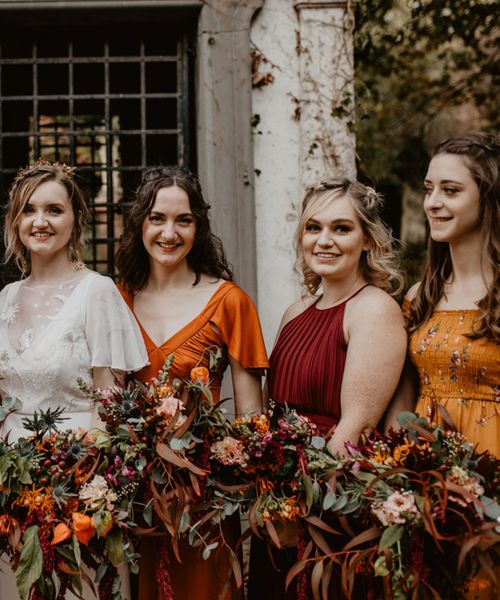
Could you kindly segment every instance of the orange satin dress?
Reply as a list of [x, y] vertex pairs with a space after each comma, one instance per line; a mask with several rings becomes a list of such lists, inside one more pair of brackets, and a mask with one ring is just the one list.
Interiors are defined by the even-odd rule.
[[[219, 286], [202, 311], [196, 318], [159, 346], [154, 343], [138, 320], [151, 363], [137, 374], [137, 378], [147, 382], [157, 375], [170, 354], [174, 354], [174, 358], [170, 372], [172, 378], [188, 378], [192, 367], [208, 365], [208, 353], [204, 351], [209, 347], [218, 347], [222, 349], [223, 358], [216, 373], [212, 373], [211, 387], [215, 402], [219, 400], [222, 377], [229, 362], [229, 355], [238, 361], [243, 368], [261, 374], [269, 366], [257, 311], [251, 299], [234, 282], [225, 282]], [[181, 564], [171, 555], [169, 568], [174, 600], [239, 600], [242, 596], [241, 590], [236, 590], [234, 585], [228, 585], [229, 561], [225, 555], [212, 553], [208, 560], [203, 560], [200, 548], [193, 548], [186, 542], [180, 544]], [[139, 600], [153, 600], [158, 597], [156, 574], [157, 540], [146, 538], [141, 545], [141, 556], [139, 582]], [[236, 541], [239, 534], [239, 520], [229, 519], [224, 531], [227, 541]], [[120, 289], [122, 295], [133, 312], [133, 295]]]

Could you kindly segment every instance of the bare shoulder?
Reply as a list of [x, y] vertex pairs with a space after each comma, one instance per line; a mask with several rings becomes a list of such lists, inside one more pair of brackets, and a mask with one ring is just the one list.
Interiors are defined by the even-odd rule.
[[403, 323], [403, 317], [401, 309], [398, 303], [385, 291], [375, 286], [370, 285], [364, 289], [347, 303], [346, 308], [346, 319], [349, 322], [356, 322], [376, 319], [385, 322], [394, 320]]
[[318, 298], [314, 296], [307, 296], [299, 299], [287, 308], [284, 313], [282, 319], [280, 326], [280, 329], [290, 321], [299, 315], [312, 305]]

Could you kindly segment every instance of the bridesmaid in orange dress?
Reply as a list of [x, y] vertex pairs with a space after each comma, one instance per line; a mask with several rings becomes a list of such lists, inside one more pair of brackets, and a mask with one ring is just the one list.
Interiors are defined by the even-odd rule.
[[[388, 425], [396, 425], [396, 415], [402, 410], [413, 410], [433, 421], [442, 422], [442, 405], [460, 432], [481, 451], [487, 450], [500, 458], [500, 304], [498, 295], [500, 287], [500, 139], [495, 135], [477, 133], [443, 141], [434, 150], [424, 182], [424, 207], [430, 231], [422, 281], [410, 288], [404, 304], [410, 338], [407, 368], [388, 418]], [[483, 572], [472, 583], [467, 598], [500, 598], [500, 588], [496, 593]]]
[[[157, 374], [170, 354], [175, 356], [170, 373], [172, 377], [187, 378], [195, 365], [208, 366], [207, 347], [219, 347], [223, 357], [217, 372], [211, 378], [215, 401], [219, 399], [222, 376], [226, 368], [230, 367], [233, 385], [235, 411], [237, 415], [261, 412], [261, 377], [268, 364], [258, 316], [253, 302], [233, 281], [220, 239], [211, 232], [206, 203], [196, 176], [182, 167], [160, 167], [148, 170], [144, 175], [135, 202], [131, 208], [117, 256], [122, 295], [135, 315], [143, 333], [151, 364], [139, 373], [139, 378], [148, 381]], [[169, 569], [174, 600], [229, 600], [241, 597], [240, 593], [227, 583], [229, 561], [219, 554], [203, 561], [200, 548], [191, 548], [187, 543], [181, 545], [181, 564], [171, 557]], [[146, 539], [140, 548], [142, 556], [139, 579], [139, 600], [151, 600], [159, 596], [155, 571], [157, 551], [155, 540]]]
[[403, 409], [415, 410], [421, 415], [437, 421], [441, 420], [438, 404], [446, 409], [458, 430], [477, 446], [479, 451], [488, 450], [500, 458], [500, 305], [498, 297], [500, 282], [499, 270], [500, 252], [500, 144], [498, 136], [478, 133], [444, 141], [435, 148], [424, 182], [424, 207], [430, 231], [422, 281], [411, 287], [404, 299], [410, 337], [409, 364], [398, 394], [391, 408], [390, 422], [394, 424], [396, 414]]

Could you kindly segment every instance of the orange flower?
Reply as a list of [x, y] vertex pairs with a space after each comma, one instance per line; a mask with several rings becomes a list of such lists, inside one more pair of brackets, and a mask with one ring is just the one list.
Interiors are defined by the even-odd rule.
[[53, 537], [52, 544], [55, 545], [60, 543], [70, 538], [72, 536], [71, 531], [67, 525], [60, 521], [55, 527], [53, 531]]
[[73, 512], [72, 516], [74, 532], [78, 540], [86, 546], [94, 534], [95, 530], [93, 526], [91, 517], [77, 512]]
[[170, 385], [162, 385], [158, 390], [158, 396], [160, 399], [164, 397], [166, 397], [172, 395], [173, 391]]
[[5, 514], [0, 516], [0, 535], [7, 536], [14, 530], [17, 525], [17, 521], [8, 515]]
[[54, 502], [52, 494], [52, 487], [41, 487], [37, 489], [33, 485], [31, 490], [25, 489], [17, 499], [13, 503], [14, 506], [18, 505], [27, 508], [29, 512], [40, 511], [46, 516], [54, 511]]
[[252, 421], [256, 427], [257, 431], [260, 435], [263, 435], [269, 431], [270, 424], [269, 420], [267, 416], [263, 414], [252, 417]]
[[199, 383], [202, 385], [207, 385], [209, 378], [209, 370], [205, 367], [200, 366], [198, 367], [194, 367], [191, 371], [190, 375], [191, 381], [195, 383]]

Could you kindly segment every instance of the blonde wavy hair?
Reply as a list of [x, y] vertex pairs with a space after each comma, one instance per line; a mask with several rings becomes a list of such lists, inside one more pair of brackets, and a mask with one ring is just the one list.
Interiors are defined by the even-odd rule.
[[5, 263], [12, 259], [25, 274], [29, 269], [29, 255], [19, 236], [18, 226], [26, 205], [37, 188], [42, 184], [48, 181], [54, 181], [62, 185], [66, 190], [71, 203], [75, 219], [71, 236], [68, 246], [68, 255], [71, 261], [79, 261], [82, 257], [82, 236], [83, 230], [90, 217], [86, 203], [84, 193], [76, 181], [73, 168], [62, 163], [39, 160], [27, 167], [19, 169], [9, 191], [9, 200], [6, 208], [4, 236], [5, 250]]
[[342, 178], [324, 180], [310, 188], [304, 198], [302, 205], [302, 211], [295, 237], [295, 246], [297, 258], [295, 265], [296, 270], [302, 277], [302, 285], [309, 294], [315, 295], [321, 284], [321, 277], [310, 269], [305, 260], [302, 245], [303, 236], [307, 222], [318, 212], [338, 198], [345, 197], [349, 199], [360, 222], [364, 235], [369, 243], [370, 248], [362, 253], [360, 261], [360, 271], [367, 282], [382, 289], [395, 296], [403, 289], [404, 279], [400, 271], [398, 258], [394, 248], [395, 241], [390, 231], [383, 221], [380, 214], [383, 203], [382, 197], [373, 189], [358, 182]]

